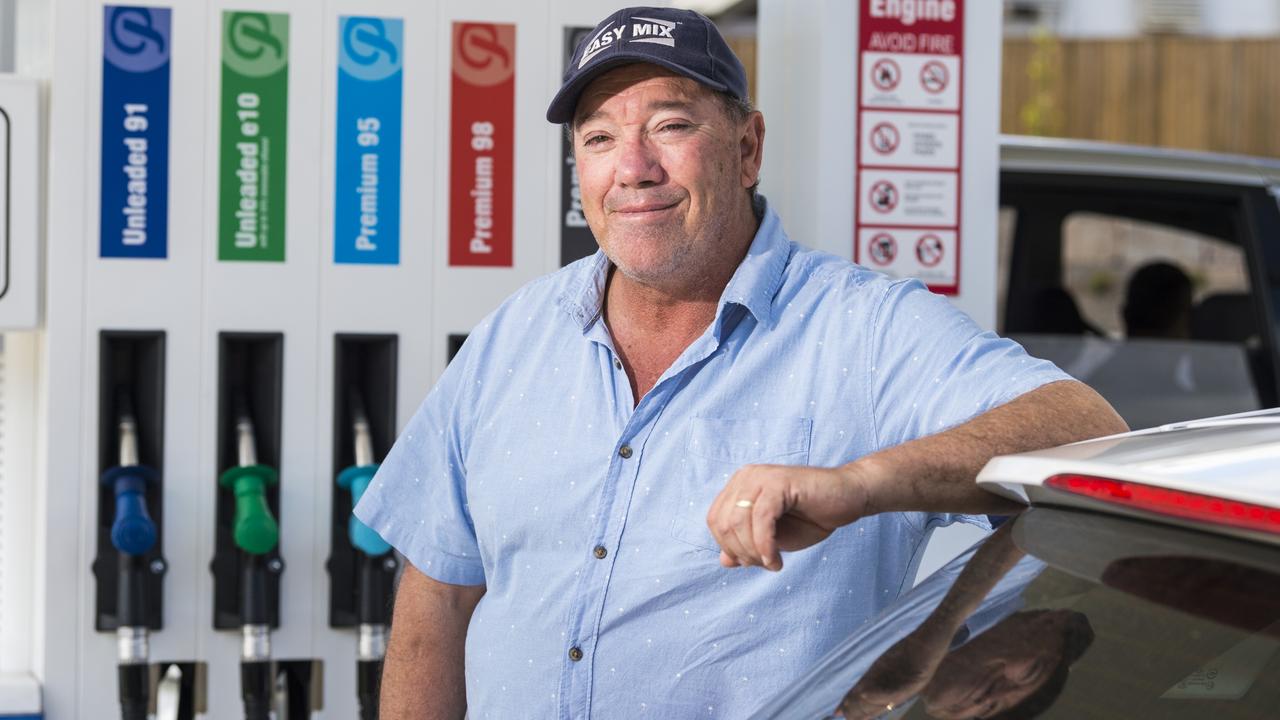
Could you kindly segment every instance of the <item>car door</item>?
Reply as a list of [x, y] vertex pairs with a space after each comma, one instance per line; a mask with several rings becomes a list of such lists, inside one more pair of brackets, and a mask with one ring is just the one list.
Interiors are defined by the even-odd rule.
[[1000, 330], [1098, 390], [1135, 429], [1201, 416], [1244, 411], [1277, 404], [1276, 308], [1280, 300], [1280, 229], [1274, 197], [1262, 186], [1087, 173], [1024, 169], [1001, 174]]

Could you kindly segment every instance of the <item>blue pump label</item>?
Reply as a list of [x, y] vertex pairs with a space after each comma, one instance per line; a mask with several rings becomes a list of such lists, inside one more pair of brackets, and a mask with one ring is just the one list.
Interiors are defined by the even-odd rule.
[[403, 19], [340, 17], [336, 142], [334, 245], [334, 263], [399, 264], [400, 229]]
[[171, 10], [167, 8], [121, 6], [105, 6], [104, 11], [102, 107], [101, 117], [100, 256], [106, 258], [167, 258]]

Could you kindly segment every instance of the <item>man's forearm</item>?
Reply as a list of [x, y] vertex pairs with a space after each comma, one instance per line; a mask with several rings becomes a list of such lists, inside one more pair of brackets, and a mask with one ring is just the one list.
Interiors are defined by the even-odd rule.
[[386, 720], [414, 719], [457, 720], [464, 716], [466, 709], [464, 666], [465, 637], [471, 614], [486, 589], [482, 586], [457, 586], [440, 583], [407, 566], [397, 593], [390, 639], [381, 682], [380, 717]]
[[1064, 381], [1043, 386], [948, 430], [874, 453], [844, 466], [843, 470], [867, 489], [868, 514], [891, 511], [914, 511], [996, 513], [1017, 511], [1021, 506], [979, 489], [972, 480], [992, 456], [1030, 451], [1128, 430], [1126, 425], [1105, 400], [1082, 382]]

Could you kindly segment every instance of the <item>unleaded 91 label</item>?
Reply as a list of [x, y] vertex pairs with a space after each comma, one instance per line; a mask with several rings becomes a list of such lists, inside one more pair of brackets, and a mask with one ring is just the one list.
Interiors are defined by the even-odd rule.
[[220, 119], [218, 260], [279, 261], [285, 260], [285, 227], [289, 25], [288, 14], [228, 11], [223, 13], [222, 74]]
[[101, 258], [167, 258], [167, 223], [171, 29], [171, 10], [164, 8], [109, 6], [104, 8], [99, 244]]

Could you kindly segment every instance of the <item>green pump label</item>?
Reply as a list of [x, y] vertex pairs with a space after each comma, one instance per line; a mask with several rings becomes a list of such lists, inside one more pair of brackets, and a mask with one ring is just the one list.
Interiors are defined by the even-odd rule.
[[285, 257], [285, 235], [289, 20], [288, 14], [225, 11], [223, 17], [221, 107], [220, 114], [218, 258], [222, 261], [283, 261]]

